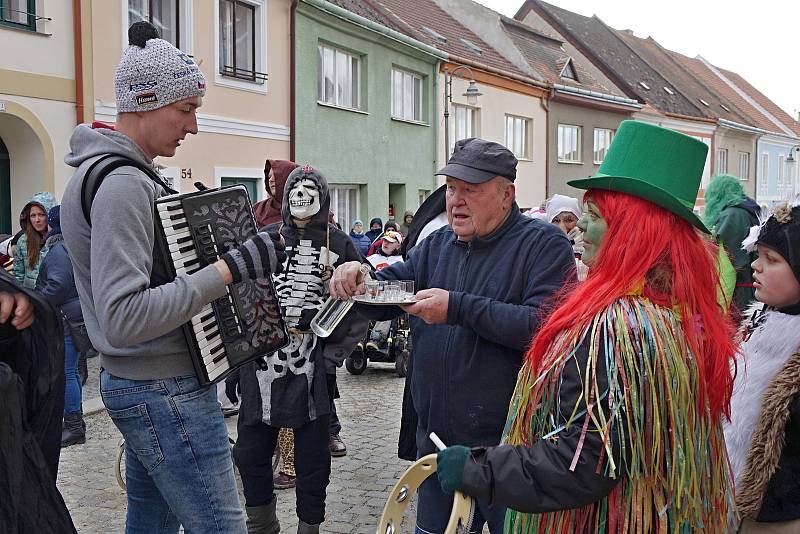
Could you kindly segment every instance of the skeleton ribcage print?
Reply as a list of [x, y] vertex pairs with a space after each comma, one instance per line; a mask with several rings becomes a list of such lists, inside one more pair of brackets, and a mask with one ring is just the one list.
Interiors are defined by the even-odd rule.
[[[273, 278], [289, 332], [290, 342], [288, 346], [268, 356], [265, 369], [256, 371], [262, 399], [262, 416], [264, 421], [271, 425], [276, 406], [295, 406], [296, 410], [307, 412], [307, 418], [316, 418], [316, 408], [311, 390], [315, 369], [314, 353], [318, 340], [316, 335], [308, 330], [311, 320], [327, 298], [328, 294], [323, 278], [327, 266], [333, 267], [340, 255], [328, 251], [326, 247], [315, 248], [310, 240], [300, 240], [297, 245], [287, 246], [287, 258], [282, 273]], [[308, 380], [300, 379], [303, 374]]]
[[334, 252], [329, 252], [325, 246], [318, 248], [313, 247], [311, 240], [300, 240], [297, 245], [287, 246], [287, 258], [282, 272], [274, 278], [277, 293], [280, 300], [287, 326], [292, 329], [300, 326], [304, 329], [308, 328], [311, 320], [327, 298], [327, 292], [323, 280], [326, 266], [333, 266], [340, 256]]

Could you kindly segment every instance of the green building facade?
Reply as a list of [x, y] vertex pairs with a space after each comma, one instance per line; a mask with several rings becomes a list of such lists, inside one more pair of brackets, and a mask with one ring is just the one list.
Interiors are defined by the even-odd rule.
[[349, 230], [352, 220], [359, 217], [367, 225], [370, 218], [379, 217], [385, 222], [391, 215], [400, 223], [406, 210], [415, 211], [423, 199], [436, 188], [436, 150], [439, 122], [436, 94], [439, 62], [447, 57], [444, 53], [392, 30], [374, 20], [362, 17], [323, 0], [303, 0], [298, 3], [295, 24], [295, 162], [314, 165], [327, 177], [331, 185], [331, 207], [344, 230]]

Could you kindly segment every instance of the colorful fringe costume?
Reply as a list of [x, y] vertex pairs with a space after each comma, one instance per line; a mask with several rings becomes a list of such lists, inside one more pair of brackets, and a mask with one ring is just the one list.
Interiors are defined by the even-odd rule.
[[[614, 302], [590, 321], [562, 334], [537, 364], [527, 360], [519, 374], [504, 433], [504, 444], [530, 447], [541, 439], [557, 444], [561, 433], [577, 425], [582, 431], [569, 470], [573, 472], [581, 456], [586, 436], [594, 432], [603, 438], [599, 458], [588, 459], [596, 464], [596, 473], [619, 480], [607, 496], [584, 507], [532, 514], [509, 509], [506, 518], [505, 533], [652, 533], [725, 532], [726, 515], [733, 498], [721, 423], [713, 421], [708, 409], [700, 406], [701, 383], [698, 363], [688, 344], [677, 312], [654, 304], [642, 296], [627, 296]], [[580, 399], [572, 406], [563, 406], [562, 387], [565, 370], [580, 374]], [[588, 360], [578, 356], [579, 347], [588, 347]]]

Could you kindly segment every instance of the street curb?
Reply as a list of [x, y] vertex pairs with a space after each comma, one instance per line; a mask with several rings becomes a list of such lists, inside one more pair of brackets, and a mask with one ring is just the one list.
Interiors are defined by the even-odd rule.
[[90, 399], [83, 401], [83, 411], [84, 415], [91, 415], [99, 412], [105, 410], [105, 407], [100, 397], [95, 397]]

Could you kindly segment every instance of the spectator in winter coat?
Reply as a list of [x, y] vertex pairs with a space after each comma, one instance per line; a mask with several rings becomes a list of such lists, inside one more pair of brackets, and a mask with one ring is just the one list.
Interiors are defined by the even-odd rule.
[[375, 238], [372, 242], [368, 250], [367, 257], [380, 253], [383, 241], [385, 235], [390, 232], [394, 232], [399, 233], [398, 226], [396, 221], [389, 219], [384, 226], [384, 233]]
[[361, 220], [357, 219], [353, 221], [353, 222], [349, 236], [358, 249], [365, 258], [370, 247], [370, 243], [369, 239], [365, 234], [363, 230], [363, 224]]
[[55, 200], [52, 194], [48, 192], [39, 192], [32, 197], [22, 210], [20, 220], [24, 233], [18, 241], [13, 256], [14, 260], [12, 272], [15, 278], [26, 288], [34, 289], [38, 274], [39, 266], [47, 251], [45, 244], [45, 238], [48, 229], [47, 224], [48, 211], [53, 205]]
[[370, 241], [370, 244], [377, 238], [383, 234], [383, 223], [381, 218], [375, 217], [370, 222], [370, 230], [365, 233], [365, 234]]
[[253, 209], [257, 225], [260, 228], [281, 220], [281, 206], [283, 202], [284, 187], [289, 174], [300, 165], [293, 162], [285, 160], [278, 160], [268, 159], [265, 164], [265, 183], [269, 198], [253, 204]]
[[66, 379], [64, 413], [64, 420], [61, 447], [85, 443], [85, 424], [83, 420], [81, 382], [78, 371], [79, 350], [77, 349], [69, 328], [70, 324], [83, 324], [83, 317], [74, 277], [72, 264], [62, 235], [60, 223], [60, 204], [50, 209], [48, 217], [49, 232], [46, 243], [48, 254], [41, 263], [35, 289], [46, 298], [62, 315], [64, 322], [64, 370]]
[[413, 222], [414, 214], [412, 211], [406, 211], [403, 218], [403, 221], [400, 226], [400, 231], [404, 237], [408, 236], [410, 224]]
[[741, 243], [746, 238], [751, 227], [757, 225], [760, 208], [754, 200], [747, 197], [739, 179], [729, 175], [719, 175], [714, 177], [705, 192], [705, 208], [704, 221], [707, 227], [712, 230], [718, 242], [724, 246], [736, 271], [736, 286], [733, 296], [733, 303], [738, 311], [744, 311], [754, 299], [754, 293], [751, 263], [756, 259], [755, 255], [742, 249]]
[[[447, 178], [446, 207], [449, 225], [436, 231], [410, 251], [406, 261], [393, 264], [374, 275], [380, 280], [413, 280], [418, 291], [416, 304], [402, 307], [356, 306], [373, 320], [387, 320], [406, 312], [410, 314], [413, 343], [412, 395], [418, 416], [416, 438], [419, 457], [436, 450], [428, 435], [434, 430], [444, 442], [476, 445], [499, 444], [508, 406], [522, 359], [533, 333], [539, 328], [544, 303], [567, 281], [574, 277], [574, 258], [566, 235], [554, 226], [522, 216], [515, 201], [516, 158], [506, 147], [473, 137], [458, 141], [447, 165], [437, 173]], [[415, 526], [425, 532], [442, 533], [449, 518], [453, 497], [445, 493], [435, 477], [429, 477], [420, 487]], [[331, 296], [346, 298], [365, 291], [364, 276], [357, 261], [338, 266], [331, 281]], [[477, 502], [473, 526], [479, 532], [488, 521], [492, 532], [501, 532], [505, 509], [483, 500]]]

